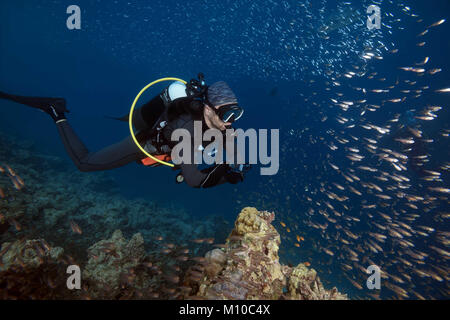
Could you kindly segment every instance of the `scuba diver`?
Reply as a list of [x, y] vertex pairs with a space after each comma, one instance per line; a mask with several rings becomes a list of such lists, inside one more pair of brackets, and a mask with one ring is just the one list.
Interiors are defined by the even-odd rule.
[[[243, 110], [238, 104], [237, 98], [226, 82], [220, 81], [208, 86], [205, 83], [203, 74], [199, 73], [198, 79], [193, 79], [187, 84], [177, 81], [172, 83], [159, 94], [134, 112], [132, 122], [137, 131], [136, 138], [140, 145], [150, 154], [160, 160], [169, 161], [171, 149], [178, 143], [171, 141], [171, 135], [174, 130], [182, 128], [188, 130], [194, 137], [194, 121], [201, 121], [203, 132], [209, 128], [219, 129], [223, 134], [227, 128], [231, 128], [231, 124], [242, 116]], [[145, 155], [138, 147], [130, 136], [119, 142], [104, 148], [96, 152], [90, 152], [74, 131], [66, 117], [67, 110], [65, 98], [28, 97], [13, 95], [0, 92], [0, 98], [9, 100], [41, 110], [51, 116], [55, 123], [66, 150], [73, 162], [80, 171], [86, 172], [93, 171], [108, 170], [123, 166], [132, 162], [137, 162], [147, 166], [155, 166], [159, 163]], [[236, 184], [243, 181], [245, 172], [250, 168], [246, 165], [232, 166], [224, 163], [216, 164], [201, 170], [192, 160], [189, 164], [182, 163], [173, 168], [182, 170], [177, 176], [177, 183], [185, 181], [189, 186], [197, 188], [207, 188], [226, 183]], [[119, 118], [112, 118], [128, 122], [129, 115]]]

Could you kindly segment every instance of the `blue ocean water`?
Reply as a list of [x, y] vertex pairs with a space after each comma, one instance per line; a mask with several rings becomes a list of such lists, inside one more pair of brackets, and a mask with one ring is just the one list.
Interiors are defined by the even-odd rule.
[[[245, 109], [245, 115], [237, 125], [242, 128], [280, 129], [280, 172], [274, 176], [261, 176], [257, 165], [247, 176], [244, 183], [208, 189], [193, 189], [184, 184], [176, 185], [174, 172], [165, 167], [147, 168], [134, 164], [111, 171], [122, 194], [131, 199], [144, 197], [165, 205], [173, 204], [183, 208], [198, 219], [213, 214], [221, 215], [232, 221], [243, 206], [254, 206], [261, 210], [271, 210], [291, 228], [291, 233], [278, 225], [284, 241], [281, 259], [294, 265], [303, 261], [311, 261], [325, 280], [346, 292], [355, 290], [344, 276], [337, 260], [345, 252], [339, 239], [340, 228], [319, 233], [313, 225], [327, 222], [316, 212], [326, 209], [326, 201], [344, 216], [333, 216], [345, 230], [346, 214], [366, 222], [365, 205], [383, 202], [370, 191], [362, 201], [347, 190], [337, 194], [349, 196], [344, 209], [339, 207], [319, 189], [331, 190], [334, 182], [343, 186], [342, 176], [329, 167], [330, 161], [341, 169], [349, 167], [346, 147], [335, 140], [360, 138], [349, 143], [361, 150], [365, 129], [357, 126], [352, 132], [333, 119], [343, 116], [351, 120], [346, 124], [385, 123], [399, 114], [399, 124], [415, 126], [421, 110], [428, 106], [442, 106], [439, 117], [430, 123], [421, 123], [420, 128], [433, 143], [417, 146], [417, 153], [430, 155], [429, 170], [435, 170], [449, 162], [448, 139], [441, 134], [449, 131], [448, 94], [436, 95], [435, 90], [450, 87], [448, 74], [450, 45], [448, 21], [421, 37], [416, 36], [427, 26], [450, 15], [449, 1], [376, 1], [382, 9], [384, 23], [381, 30], [369, 31], [365, 27], [365, 10], [372, 1], [260, 1], [251, 3], [244, 1], [77, 1], [49, 1], [41, 3], [20, 0], [0, 2], [0, 90], [23, 95], [64, 97], [68, 100], [69, 121], [90, 150], [96, 150], [118, 141], [129, 134], [127, 125], [104, 117], [126, 115], [136, 94], [149, 82], [167, 76], [189, 79], [203, 71], [209, 84], [222, 79], [232, 87]], [[47, 115], [15, 104], [0, 101], [0, 126], [2, 130], [32, 140], [45, 152], [68, 158], [54, 126]], [[381, 112], [367, 112], [361, 116], [361, 109], [344, 112], [333, 104], [330, 99], [357, 100], [370, 99], [370, 95], [355, 95], [355, 88], [379, 89], [389, 86], [380, 80], [378, 88], [368, 76], [372, 73], [394, 86], [397, 81], [411, 80], [420, 97], [400, 103], [386, 103]], [[427, 297], [448, 298], [448, 289], [441, 281], [427, 282], [430, 276], [413, 281], [417, 292]], [[399, 173], [409, 177], [412, 194], [421, 195], [428, 191], [421, 168], [412, 166]], [[431, 57], [426, 69], [439, 68], [443, 70], [432, 78], [403, 73], [399, 68], [412, 66], [426, 56]], [[76, 3], [81, 9], [81, 30], [68, 30], [66, 7]], [[396, 149], [396, 139], [403, 138], [405, 129], [393, 125], [389, 134], [378, 141], [386, 148]], [[430, 214], [419, 223], [448, 233], [448, 219], [437, 220]], [[399, 248], [389, 243], [380, 259], [385, 260], [386, 268], [394, 268], [398, 262], [388, 261]], [[448, 212], [448, 198], [442, 195], [441, 202], [431, 205], [426, 212]], [[396, 211], [403, 215], [417, 212], [409, 207], [397, 208], [397, 201], [382, 211], [389, 215]], [[370, 51], [384, 56], [382, 60], [364, 60], [360, 55]], [[384, 184], [365, 172], [357, 172], [362, 181]], [[448, 271], [448, 258], [437, 257], [432, 263]], [[370, 230], [367, 225], [359, 227], [351, 225], [351, 233], [362, 235]], [[162, 85], [154, 88], [142, 98], [142, 103], [164, 89]], [[307, 239], [300, 249], [294, 246], [296, 233]], [[430, 255], [438, 254], [419, 242], [415, 248]], [[448, 173], [442, 172], [442, 187], [448, 188]], [[392, 90], [383, 99], [403, 98]], [[362, 73], [357, 77], [345, 77], [351, 70]], [[324, 255], [323, 248], [331, 248], [335, 256]], [[416, 44], [426, 40], [426, 50]], [[341, 147], [336, 152], [329, 148], [333, 144]], [[421, 204], [419, 211], [427, 210], [427, 204]], [[383, 186], [383, 194], [394, 194]], [[315, 216], [305, 214], [312, 208]], [[399, 49], [397, 56], [388, 52]]]

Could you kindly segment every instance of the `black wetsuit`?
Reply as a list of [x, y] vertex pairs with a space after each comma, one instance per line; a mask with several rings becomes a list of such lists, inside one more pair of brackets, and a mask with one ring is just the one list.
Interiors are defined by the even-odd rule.
[[[80, 171], [96, 171], [112, 169], [123, 166], [129, 163], [139, 161], [147, 157], [136, 145], [131, 136], [115, 144], [109, 146], [97, 152], [90, 152], [71, 127], [67, 120], [65, 120], [55, 122], [65, 147], [69, 155]], [[243, 175], [237, 172], [233, 172], [229, 166], [225, 164], [216, 165], [200, 170], [196, 164], [180, 164], [181, 172], [187, 184], [192, 187], [201, 187], [205, 188], [214, 186], [228, 182], [233, 184], [238, 182], [243, 181]], [[167, 119], [167, 109], [161, 97], [157, 96], [149, 102], [136, 110], [133, 114], [133, 124], [138, 133], [136, 135], [142, 146], [151, 136], [153, 126], [163, 118]], [[202, 113], [188, 112], [183, 112], [167, 122], [167, 125], [162, 129], [163, 136], [172, 148], [176, 143], [170, 142], [171, 133], [176, 129], [181, 128], [187, 129], [193, 135], [194, 121], [203, 121], [203, 130], [207, 129], [203, 119]]]

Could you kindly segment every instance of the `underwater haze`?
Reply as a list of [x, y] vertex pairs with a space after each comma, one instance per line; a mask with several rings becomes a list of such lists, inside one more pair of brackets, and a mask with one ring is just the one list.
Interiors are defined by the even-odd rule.
[[[121, 140], [130, 134], [127, 123], [109, 119], [127, 114], [135, 97], [149, 82], [164, 77], [176, 77], [189, 80], [202, 71], [208, 84], [224, 79], [232, 88], [245, 112], [234, 128], [280, 129], [280, 169], [275, 176], [262, 176], [258, 164], [248, 172], [243, 183], [222, 185], [208, 189], [196, 189], [175, 182], [176, 172], [164, 166], [150, 169], [135, 163], [103, 173], [79, 173], [66, 153], [55, 126], [47, 114], [0, 99], [0, 131], [3, 137], [0, 165], [16, 161], [19, 175], [29, 168], [39, 172], [43, 155], [52, 159], [42, 169], [55, 174], [36, 188], [72, 201], [68, 206], [76, 220], [75, 208], [81, 208], [86, 220], [97, 226], [82, 225], [83, 235], [92, 239], [69, 244], [77, 232], [69, 234], [65, 244], [75, 252], [107, 237], [124, 222], [111, 217], [93, 220], [90, 214], [94, 211], [85, 202], [89, 192], [103, 192], [96, 208], [120, 200], [139, 204], [128, 220], [127, 236], [140, 231], [148, 242], [159, 229], [176, 223], [178, 211], [186, 223], [183, 241], [200, 237], [224, 238], [229, 234], [238, 213], [247, 206], [276, 213], [274, 225], [281, 236], [280, 260], [288, 266], [308, 262], [317, 272], [326, 287], [336, 287], [353, 299], [449, 299], [450, 242], [450, 110], [450, 40], [450, 2], [446, 0], [422, 1], [347, 1], [325, 0], [285, 1], [174, 1], [170, 0], [134, 1], [17, 1], [0, 1], [0, 91], [26, 96], [63, 97], [67, 100], [68, 120], [89, 149], [94, 151]], [[382, 271], [381, 290], [366, 289], [366, 267], [376, 264]], [[68, 5], [77, 4], [81, 10], [81, 30], [69, 30], [66, 25]], [[372, 4], [381, 8], [381, 28], [368, 30], [366, 10]], [[19, 231], [12, 225], [0, 229], [0, 240], [4, 242], [27, 236], [25, 228]], [[52, 238], [46, 222], [37, 218], [27, 222], [34, 225], [33, 237]], [[162, 91], [167, 83], [150, 88], [138, 103], [143, 104]], [[141, 210], [146, 202], [153, 203], [155, 215], [160, 211], [167, 215], [151, 216]], [[52, 225], [55, 231], [62, 222], [68, 233], [69, 220], [62, 218]], [[62, 237], [52, 239], [54, 246], [61, 246]], [[24, 150], [30, 150], [25, 162], [21, 159]], [[151, 227], [144, 225], [153, 219], [159, 222]], [[195, 223], [204, 225], [202, 231], [195, 231]], [[1, 180], [3, 190], [9, 181]], [[102, 219], [110, 221], [103, 228]], [[5, 197], [1, 209], [7, 208]], [[118, 208], [115, 217], [122, 218]]]

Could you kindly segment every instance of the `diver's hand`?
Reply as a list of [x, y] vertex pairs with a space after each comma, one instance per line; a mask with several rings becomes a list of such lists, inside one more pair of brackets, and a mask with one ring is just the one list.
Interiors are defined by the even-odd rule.
[[234, 184], [238, 183], [239, 182], [243, 182], [245, 174], [251, 169], [251, 165], [247, 164], [243, 164], [239, 165], [230, 165], [230, 170], [226, 175], [225, 177], [229, 183]]
[[245, 174], [251, 169], [251, 165], [249, 164], [231, 164], [230, 167], [231, 171], [236, 172], [237, 172]]
[[225, 179], [226, 179], [228, 183], [235, 184], [236, 184], [239, 182], [243, 182], [244, 178], [244, 176], [242, 172], [236, 172], [230, 171], [225, 175]]
[[249, 164], [244, 164], [243, 166], [242, 164], [242, 169], [240, 170], [244, 173], [242, 174], [245, 174], [250, 171], [250, 170], [252, 166]]

